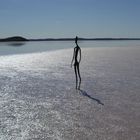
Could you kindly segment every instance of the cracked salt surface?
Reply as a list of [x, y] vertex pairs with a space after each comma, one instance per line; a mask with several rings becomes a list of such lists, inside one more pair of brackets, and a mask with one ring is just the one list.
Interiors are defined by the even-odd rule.
[[[73, 51], [72, 49], [62, 50], [49, 52], [4, 56], [0, 56], [0, 139], [3, 140], [48, 140], [91, 140], [95, 139], [100, 140], [136, 140], [140, 139], [140, 110], [139, 112], [140, 104], [140, 47], [112, 47], [114, 48], [108, 47], [104, 48], [100, 47], [101, 48], [82, 48], [82, 61], [80, 67], [82, 79], [81, 90], [82, 88], [83, 93], [75, 90], [75, 82], [74, 71], [70, 67], [70, 63]], [[98, 103], [98, 101], [102, 102], [104, 105]]]

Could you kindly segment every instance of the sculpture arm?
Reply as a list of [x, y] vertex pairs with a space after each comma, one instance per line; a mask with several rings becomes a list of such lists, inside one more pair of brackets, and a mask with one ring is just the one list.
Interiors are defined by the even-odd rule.
[[75, 54], [75, 48], [74, 48], [72, 61], [71, 62], [71, 68], [74, 60]]

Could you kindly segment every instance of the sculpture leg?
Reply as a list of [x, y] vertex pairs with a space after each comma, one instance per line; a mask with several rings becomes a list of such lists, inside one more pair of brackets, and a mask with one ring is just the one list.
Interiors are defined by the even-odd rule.
[[77, 90], [77, 85], [78, 81], [77, 72], [76, 65], [74, 65], [75, 74], [76, 80], [76, 88]]
[[77, 66], [77, 68], [79, 79], [79, 84], [78, 89], [80, 90], [81, 83], [81, 79], [79, 67], [79, 63]]

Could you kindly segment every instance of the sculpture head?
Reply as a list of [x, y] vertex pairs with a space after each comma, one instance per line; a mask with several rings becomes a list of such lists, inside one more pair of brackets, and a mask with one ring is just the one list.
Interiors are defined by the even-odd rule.
[[78, 37], [76, 35], [75, 42], [77, 46]]

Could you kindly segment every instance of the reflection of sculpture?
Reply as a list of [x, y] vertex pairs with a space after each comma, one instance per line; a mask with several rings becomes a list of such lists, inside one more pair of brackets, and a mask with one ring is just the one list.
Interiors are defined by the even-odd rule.
[[[77, 35], [75, 39], [76, 47], [74, 48], [73, 59], [72, 57], [71, 68], [73, 64], [73, 60], [74, 62], [74, 67], [76, 79], [76, 89], [79, 89], [80, 91], [81, 79], [80, 73], [79, 66], [81, 59], [81, 49], [78, 45], [77, 43], [78, 39]], [[79, 79], [79, 86], [78, 83], [78, 77]], [[78, 57], [79, 55], [79, 59], [78, 61]]]

